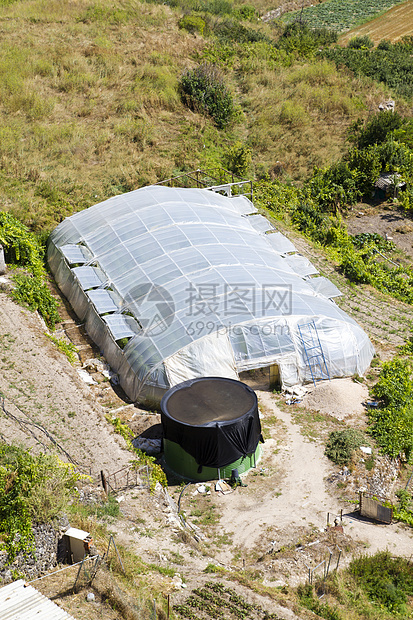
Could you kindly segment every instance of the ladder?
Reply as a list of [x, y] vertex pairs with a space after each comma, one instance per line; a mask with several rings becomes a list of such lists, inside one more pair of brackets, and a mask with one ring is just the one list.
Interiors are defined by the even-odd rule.
[[316, 379], [326, 379], [330, 380], [330, 376], [316, 326], [314, 320], [308, 323], [297, 325], [308, 365], [314, 385], [316, 385]]

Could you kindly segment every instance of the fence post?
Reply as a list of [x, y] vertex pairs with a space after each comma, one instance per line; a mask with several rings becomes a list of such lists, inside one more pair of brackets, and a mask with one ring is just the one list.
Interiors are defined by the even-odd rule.
[[108, 487], [106, 477], [103, 470], [102, 469], [100, 473], [101, 475], [101, 480], [103, 488], [107, 496], [108, 494]]

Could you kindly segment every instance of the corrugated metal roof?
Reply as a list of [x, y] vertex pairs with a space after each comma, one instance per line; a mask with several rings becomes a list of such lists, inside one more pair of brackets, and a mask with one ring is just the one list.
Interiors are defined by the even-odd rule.
[[39, 620], [76, 620], [70, 615], [30, 585], [25, 585], [25, 581], [21, 579], [0, 588], [0, 620]]

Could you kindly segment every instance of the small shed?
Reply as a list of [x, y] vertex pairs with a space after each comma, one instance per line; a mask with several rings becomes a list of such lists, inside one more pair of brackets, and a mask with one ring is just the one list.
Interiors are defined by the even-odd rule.
[[33, 587], [27, 584], [21, 579], [0, 588], [0, 618], [10, 620], [32, 620], [35, 618], [46, 618], [49, 620], [76, 620], [72, 616], [46, 597]]
[[378, 200], [386, 200], [391, 197], [398, 197], [399, 191], [403, 191], [406, 187], [406, 182], [401, 179], [401, 175], [393, 172], [389, 172], [381, 175], [377, 180], [374, 186], [374, 191], [373, 196]]
[[63, 542], [67, 558], [70, 562], [74, 563], [82, 561], [85, 555], [89, 554], [90, 547], [93, 541], [91, 535], [87, 532], [76, 528], [70, 527], [65, 533], [63, 537]]

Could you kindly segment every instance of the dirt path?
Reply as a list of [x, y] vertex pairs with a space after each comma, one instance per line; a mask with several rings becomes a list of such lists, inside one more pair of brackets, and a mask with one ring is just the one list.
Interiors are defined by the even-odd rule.
[[280, 472], [277, 486], [262, 493], [253, 492], [244, 494], [240, 488], [236, 502], [233, 494], [224, 497], [220, 502], [222, 513], [221, 525], [228, 523], [236, 534], [236, 543], [248, 551], [262, 545], [263, 537], [267, 536], [267, 546], [272, 539], [264, 532], [270, 530], [278, 545], [282, 545], [287, 531], [304, 526], [321, 532], [326, 528], [327, 512], [338, 515], [343, 508], [344, 532], [360, 545], [364, 552], [371, 553], [388, 548], [395, 555], [411, 556], [413, 530], [401, 524], [379, 525], [360, 519], [347, 504], [327, 490], [325, 480], [335, 469], [324, 455], [324, 446], [319, 442], [310, 441], [301, 435], [300, 427], [292, 421], [291, 414], [278, 408], [272, 393], [258, 391], [259, 400], [269, 416], [275, 416], [284, 429], [283, 441], [277, 445], [273, 439], [264, 445], [264, 462], [275, 448], [279, 450], [274, 459], [275, 468]]
[[[280, 474], [277, 486], [260, 494], [238, 492], [239, 498], [235, 503], [233, 495], [227, 495], [221, 503], [223, 511], [222, 523], [230, 523], [237, 533], [237, 544], [251, 550], [262, 537], [262, 527], [275, 525], [277, 529], [311, 524], [319, 528], [325, 527], [326, 513], [333, 508], [325, 487], [324, 480], [330, 469], [329, 463], [317, 444], [304, 441], [298, 425], [292, 423], [290, 415], [277, 407], [271, 393], [259, 391], [258, 394], [261, 405], [283, 425], [284, 429], [282, 444], [277, 445], [273, 439], [264, 443], [264, 459], [274, 458], [274, 467]], [[269, 457], [276, 452], [275, 457]]]

